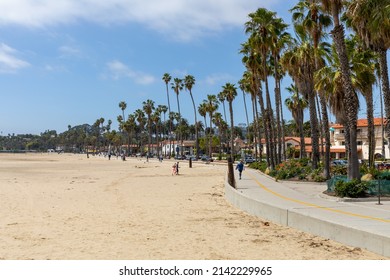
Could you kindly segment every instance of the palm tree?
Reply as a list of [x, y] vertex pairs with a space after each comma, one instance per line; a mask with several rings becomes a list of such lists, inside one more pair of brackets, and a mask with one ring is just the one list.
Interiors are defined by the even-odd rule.
[[[165, 131], [166, 115], [167, 110], [168, 112], [168, 107], [164, 105], [158, 105], [158, 106], [157, 110], [161, 113], [159, 114], [163, 113], [164, 115], [164, 120], [163, 131], [161, 131], [164, 137], [164, 141], [165, 139], [166, 131]], [[166, 156], [166, 150], [165, 148], [165, 152], [164, 156]], [[163, 141], [162, 144], [163, 146]], [[161, 117], [160, 118], [161, 120]]]
[[[202, 102], [204, 103], [199, 104], [198, 109], [199, 114], [204, 118], [205, 129], [204, 129], [205, 131], [206, 132], [207, 132], [207, 124], [206, 118], [207, 112], [207, 105], [205, 101]], [[207, 134], [208, 133], [205, 133], [206, 139], [207, 140]], [[207, 141], [206, 142], [205, 140], [206, 144], [207, 142]]]
[[[179, 94], [182, 89], [183, 91], [184, 83], [183, 85], [183, 80], [178, 78], [174, 78], [174, 82], [172, 83], [171, 84], [172, 88], [174, 91], [176, 95], [177, 101], [178, 112], [179, 116], [179, 120], [178, 122], [180, 126], [182, 116], [181, 116], [179, 98]], [[181, 146], [183, 146], [183, 135], [180, 134]], [[183, 153], [183, 149], [181, 149], [181, 153], [182, 153]]]
[[127, 120], [123, 125], [123, 128], [126, 132], [128, 136], [128, 151], [127, 149], [128, 154], [131, 154], [132, 152], [131, 146], [132, 134], [134, 132], [136, 125], [136, 120], [134, 114], [129, 114]]
[[[366, 46], [377, 53], [379, 57], [380, 73], [382, 84], [382, 91], [385, 107], [386, 118], [390, 120], [390, 91], [387, 60], [387, 51], [390, 46], [390, 0], [360, 0], [358, 1], [351, 1], [347, 9], [347, 15], [354, 29]], [[388, 138], [390, 139], [390, 126], [386, 124], [386, 133]]]
[[[315, 88], [324, 92], [328, 101], [330, 109], [335, 116], [337, 122], [343, 124], [345, 128], [347, 128], [348, 124], [347, 109], [347, 105], [345, 102], [345, 92], [343, 86], [343, 76], [342, 78], [340, 63], [339, 58], [336, 52], [334, 43], [331, 54], [328, 58], [328, 64], [316, 72], [314, 78], [315, 84]], [[350, 151], [350, 130], [344, 129], [345, 139], [346, 152]], [[356, 85], [356, 77], [353, 77], [353, 80]], [[356, 103], [357, 109], [359, 108], [359, 103]], [[358, 98], [355, 91], [355, 97], [358, 101]]]
[[243, 77], [244, 78], [240, 79], [238, 83], [243, 95], [244, 106], [246, 118], [247, 124], [247, 133], [249, 133], [249, 120], [247, 107], [245, 94], [250, 92], [250, 85], [248, 80], [247, 80]]
[[292, 114], [292, 116], [298, 128], [300, 139], [300, 158], [303, 158], [305, 154], [305, 146], [303, 126], [304, 119], [304, 115], [303, 113], [308, 104], [305, 98], [301, 97], [300, 96], [298, 89], [295, 85], [291, 84], [290, 87], [286, 88], [287, 90], [291, 95], [290, 97], [285, 100], [285, 104]]
[[141, 150], [142, 151], [143, 151], [142, 134], [146, 120], [145, 119], [145, 114], [143, 110], [139, 109], [137, 109], [134, 113], [137, 123], [138, 121], [139, 131], [139, 138], [138, 136], [140, 143], [139, 141], [139, 146]]
[[161, 119], [161, 113], [158, 108], [152, 113], [151, 118], [151, 122], [154, 124], [155, 128], [156, 142], [157, 156], [158, 160], [160, 158], [160, 154], [159, 152], [160, 148], [159, 143], [159, 126]]
[[[255, 141], [255, 154], [257, 158], [257, 147], [260, 143], [260, 158], [262, 158], [261, 134], [260, 123], [259, 115], [257, 105], [257, 98], [259, 103], [262, 117], [261, 120], [263, 126], [265, 142], [267, 150], [268, 152], [270, 149], [270, 139], [268, 129], [266, 114], [266, 111], [262, 94], [261, 82], [261, 78], [263, 74], [261, 70], [261, 57], [255, 49], [255, 45], [257, 45], [257, 41], [255, 37], [251, 36], [246, 43], [242, 44], [242, 48], [240, 52], [245, 55], [242, 60], [248, 70], [244, 74], [245, 79], [247, 79], [250, 85], [249, 91], [250, 89], [252, 103], [253, 113]], [[271, 153], [267, 152], [266, 159], [268, 167], [270, 165], [270, 154]]]
[[192, 88], [195, 83], [195, 78], [191, 75], [187, 75], [186, 77], [185, 75], [184, 82], [185, 88], [189, 91], [191, 98], [193, 106], [194, 111], [195, 125], [195, 140], [196, 156], [197, 160], [199, 157], [199, 139], [198, 130], [197, 123], [198, 125], [197, 118], [197, 113], [195, 104], [194, 99], [192, 93]]
[[[169, 92], [168, 85], [171, 80], [171, 77], [169, 73], [165, 73], [162, 78], [166, 85], [166, 90], [168, 105], [168, 115], [170, 115], [171, 111], [169, 96]], [[170, 123], [169, 130], [170, 130], [168, 134], [169, 140], [169, 144], [171, 147], [171, 140], [170, 136], [172, 132], [172, 123]], [[171, 149], [169, 149], [169, 156], [171, 156]]]
[[276, 151], [274, 143], [275, 138], [274, 131], [274, 117], [270, 95], [268, 80], [269, 71], [267, 63], [267, 58], [270, 52], [274, 34], [275, 22], [275, 13], [263, 8], [259, 8], [256, 12], [249, 14], [250, 20], [246, 24], [246, 33], [251, 33], [254, 39], [256, 49], [261, 56], [262, 72], [262, 76], [265, 86], [266, 101], [267, 109], [263, 115], [266, 120], [267, 128], [267, 132], [270, 139], [269, 143], [267, 146], [267, 157], [270, 153], [270, 168], [275, 169]]
[[286, 158], [285, 145], [285, 135], [283, 123], [283, 110], [281, 96], [281, 80], [284, 74], [284, 72], [279, 62], [280, 55], [282, 51], [287, 45], [291, 43], [291, 35], [285, 31], [288, 27], [288, 24], [284, 23], [281, 18], [276, 18], [274, 25], [274, 32], [272, 33], [271, 44], [271, 50], [273, 61], [274, 74], [275, 84], [275, 101], [276, 113], [277, 135], [278, 150], [277, 158], [277, 162], [280, 163], [282, 158]]
[[151, 143], [152, 129], [152, 120], [151, 116], [154, 109], [155, 109], [154, 105], [154, 101], [148, 99], [148, 100], [143, 102], [143, 109], [147, 116], [148, 128], [148, 154], [150, 157], [151, 150], [151, 146], [150, 148]]
[[351, 72], [356, 78], [352, 80], [355, 89], [363, 95], [366, 101], [367, 109], [368, 132], [369, 154], [369, 158], [368, 162], [370, 167], [374, 167], [375, 143], [374, 111], [373, 98], [373, 86], [376, 82], [375, 71], [375, 63], [376, 57], [372, 51], [364, 48], [358, 38], [356, 36], [346, 41], [348, 51], [351, 62]]
[[213, 114], [217, 111], [219, 102], [216, 95], [207, 95], [207, 100], [202, 101], [206, 104], [206, 110], [209, 115], [210, 122], [209, 133], [209, 152], [208, 156], [211, 158], [212, 154], [212, 124]]
[[[289, 50], [285, 52], [281, 60], [282, 65], [289, 73], [292, 77], [299, 91], [303, 94], [309, 105], [309, 110], [311, 133], [312, 145], [313, 149], [312, 154], [312, 165], [314, 169], [318, 168], [319, 158], [319, 145], [318, 124], [313, 77], [314, 71], [314, 49], [304, 32], [297, 32], [301, 40], [300, 45], [297, 41]], [[298, 31], [302, 31], [304, 30], [295, 29]]]
[[119, 104], [119, 108], [122, 110], [122, 117], [123, 121], [126, 121], [125, 118], [124, 112], [127, 107], [127, 105], [125, 101], [121, 101]]
[[339, 0], [321, 0], [325, 11], [332, 16], [334, 28], [331, 32], [338, 56], [340, 61], [340, 65], [343, 82], [343, 87], [345, 94], [344, 100], [346, 107], [347, 118], [346, 129], [349, 133], [349, 144], [350, 144], [348, 152], [348, 179], [359, 179], [360, 177], [357, 148], [357, 107], [358, 101], [352, 84], [347, 52], [345, 42], [345, 37], [344, 26], [341, 24], [339, 16], [343, 8], [343, 1]]
[[225, 103], [224, 104], [225, 100], [225, 95], [223, 91], [219, 92], [221, 93], [218, 93], [217, 97], [219, 101], [222, 105], [223, 106], [224, 118], [225, 122], [227, 122], [226, 114]]
[[233, 119], [234, 121], [233, 114], [233, 101], [237, 95], [237, 89], [234, 84], [228, 83], [226, 83], [223, 87], [223, 92], [225, 97], [228, 102], [229, 106], [230, 118], [230, 127], [231, 131], [230, 140], [231, 152], [230, 156], [232, 163], [234, 159], [234, 152], [235, 154], [234, 147], [234, 124]]
[[225, 123], [222, 117], [222, 114], [218, 112], [216, 112], [213, 117], [213, 121], [216, 126], [218, 127], [218, 131], [219, 143], [220, 143], [219, 148], [219, 159], [223, 158], [222, 157], [222, 140], [223, 124]]
[[[319, 50], [319, 46], [321, 39], [324, 35], [323, 30], [331, 25], [331, 18], [326, 14], [322, 12], [322, 9], [318, 1], [312, 0], [300, 0], [298, 4], [291, 9], [293, 13], [293, 18], [294, 22], [299, 23], [302, 28], [311, 35], [313, 41], [315, 69], [316, 71], [322, 67], [320, 64], [321, 58]], [[324, 169], [326, 178], [330, 178], [330, 148], [331, 144], [330, 142], [329, 121], [326, 101], [324, 93], [319, 92], [321, 108], [322, 118], [321, 142], [322, 144], [322, 134], [325, 134], [325, 152]]]

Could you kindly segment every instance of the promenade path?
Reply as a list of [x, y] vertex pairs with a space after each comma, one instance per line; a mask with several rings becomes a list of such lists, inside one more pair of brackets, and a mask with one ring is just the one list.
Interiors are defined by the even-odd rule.
[[235, 175], [237, 186], [236, 190], [225, 182], [225, 198], [235, 206], [253, 215], [264, 218], [282, 225], [291, 227], [352, 246], [363, 248], [390, 258], [390, 201], [381, 199], [378, 205], [378, 198], [350, 199], [342, 199], [329, 196], [323, 193], [327, 189], [326, 184], [301, 182], [278, 181], [256, 170], [248, 168], [243, 173], [242, 179], [239, 181], [237, 170]]

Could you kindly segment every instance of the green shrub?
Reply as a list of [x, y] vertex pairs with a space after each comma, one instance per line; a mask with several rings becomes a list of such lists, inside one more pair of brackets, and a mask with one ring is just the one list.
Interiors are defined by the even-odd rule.
[[306, 175], [307, 174], [303, 173], [298, 176], [299, 180], [306, 180], [307, 178], [306, 179]]
[[343, 197], [349, 197], [353, 198], [362, 197], [366, 196], [366, 193], [368, 189], [369, 183], [367, 182], [362, 182], [356, 179], [353, 180], [345, 182], [340, 180], [336, 183], [335, 188], [335, 192], [336, 196]]
[[269, 176], [274, 177], [276, 177], [278, 175], [278, 171], [274, 170], [271, 170], [269, 174]]
[[263, 172], [265, 172], [265, 171], [267, 167], [267, 163], [262, 161], [263, 162], [254, 162], [249, 164], [249, 167], [255, 169], [257, 169]]
[[301, 166], [308, 166], [310, 161], [309, 158], [304, 158], [297, 160]]
[[379, 172], [374, 175], [374, 178], [384, 180], [390, 180], [390, 172], [388, 171], [381, 171], [383, 172]]
[[314, 181], [317, 182], [325, 182], [326, 180], [326, 178], [324, 176], [320, 175], [315, 175], [313, 178]]
[[336, 166], [332, 166], [331, 169], [331, 173], [334, 175], [347, 175], [347, 166], [343, 166], [340, 165]]

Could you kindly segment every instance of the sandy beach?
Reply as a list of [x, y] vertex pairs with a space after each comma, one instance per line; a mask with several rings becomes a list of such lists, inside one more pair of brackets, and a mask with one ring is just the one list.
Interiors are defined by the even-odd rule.
[[357, 248], [351, 247], [251, 216], [232, 206], [224, 200], [223, 185], [226, 167], [215, 164], [194, 163], [191, 169], [186, 161], [180, 162], [180, 176], [171, 176], [172, 162], [129, 158], [124, 162], [114, 157], [109, 160], [103, 157], [67, 154], [0, 154], [0, 259], [7, 260], [51, 259], [64, 260], [106, 260], [191, 259], [267, 259], [271, 260], [340, 259], [350, 260], [361, 259], [387, 259], [382, 256]]

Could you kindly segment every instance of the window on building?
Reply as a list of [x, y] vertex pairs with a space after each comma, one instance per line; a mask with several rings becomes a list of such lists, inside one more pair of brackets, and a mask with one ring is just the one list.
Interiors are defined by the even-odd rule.
[[357, 145], [363, 145], [363, 142], [361, 141], [357, 141]]

